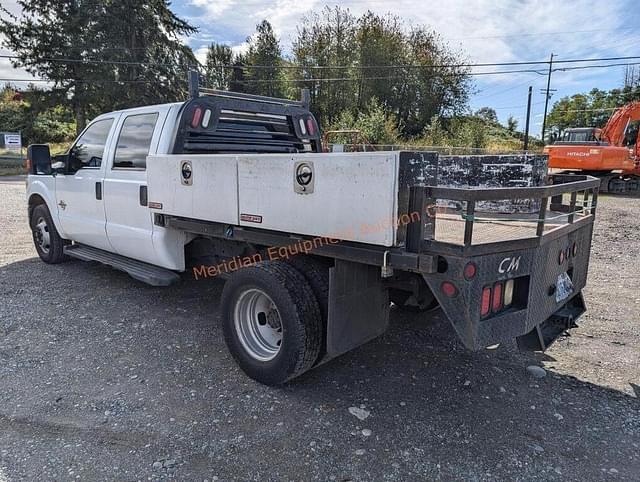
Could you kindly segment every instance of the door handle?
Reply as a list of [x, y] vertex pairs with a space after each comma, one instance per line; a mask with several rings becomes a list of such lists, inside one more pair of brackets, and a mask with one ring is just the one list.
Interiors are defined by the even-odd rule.
[[100, 182], [96, 182], [95, 185], [95, 196], [97, 200], [102, 200], [102, 183]]
[[139, 202], [141, 206], [147, 206], [148, 204], [148, 195], [147, 186], [145, 185], [141, 185], [139, 191]]

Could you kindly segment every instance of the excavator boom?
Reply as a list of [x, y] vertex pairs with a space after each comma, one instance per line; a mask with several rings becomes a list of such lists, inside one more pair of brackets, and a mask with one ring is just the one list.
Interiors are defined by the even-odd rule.
[[634, 157], [639, 155], [638, 147], [637, 130], [635, 130], [636, 139], [629, 139], [629, 129], [632, 122], [640, 121], [640, 102], [633, 102], [616, 110], [601, 132], [601, 140], [608, 143], [613, 146], [621, 146], [628, 147], [634, 150]]

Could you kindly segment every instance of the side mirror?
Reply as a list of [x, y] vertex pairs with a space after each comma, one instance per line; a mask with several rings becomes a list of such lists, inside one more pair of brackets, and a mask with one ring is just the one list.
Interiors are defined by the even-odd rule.
[[51, 158], [49, 146], [45, 144], [33, 144], [28, 146], [27, 151], [27, 165], [29, 174], [49, 175], [52, 174]]

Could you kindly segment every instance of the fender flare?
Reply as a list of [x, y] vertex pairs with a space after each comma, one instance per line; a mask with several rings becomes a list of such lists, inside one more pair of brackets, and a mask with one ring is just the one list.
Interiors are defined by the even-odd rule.
[[29, 184], [27, 199], [28, 203], [28, 222], [30, 222], [32, 211], [38, 205], [45, 204], [49, 210], [52, 219], [56, 229], [62, 238], [66, 237], [58, 217], [58, 213], [55, 202], [55, 199], [50, 191], [45, 184], [39, 181], [34, 181]]

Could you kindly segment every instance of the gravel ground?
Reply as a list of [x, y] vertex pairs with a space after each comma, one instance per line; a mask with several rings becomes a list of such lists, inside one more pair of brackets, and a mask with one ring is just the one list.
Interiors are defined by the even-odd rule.
[[[543, 356], [524, 355], [509, 346], [473, 354], [463, 349], [440, 314], [430, 323], [420, 316], [393, 312], [390, 329], [384, 336], [301, 377], [281, 389], [263, 387], [244, 376], [226, 352], [218, 322], [221, 281], [185, 281], [169, 290], [149, 287], [107, 267], [74, 261], [52, 267], [39, 261], [32, 246], [25, 216], [24, 181], [0, 181], [0, 480], [138, 480], [171, 478], [191, 480], [498, 480], [640, 480], [640, 274], [636, 268], [640, 244], [640, 202], [636, 199], [603, 197], [600, 205], [586, 299], [590, 309], [572, 335], [561, 339]], [[531, 364], [546, 367], [546, 377], [534, 378], [525, 368]]]

